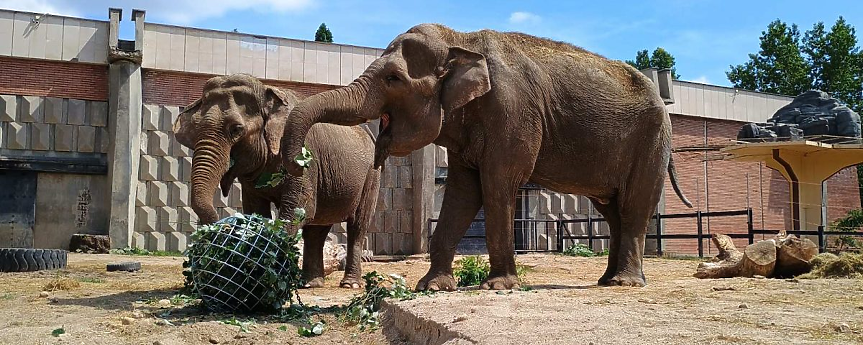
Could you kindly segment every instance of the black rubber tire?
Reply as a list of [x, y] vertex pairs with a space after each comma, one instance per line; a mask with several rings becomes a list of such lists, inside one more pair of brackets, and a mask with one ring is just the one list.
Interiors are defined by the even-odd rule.
[[45, 261], [43, 256], [44, 252], [42, 249], [35, 249], [32, 255], [36, 264], [36, 270], [46, 270], [47, 268], [47, 262]]
[[23, 272], [66, 268], [66, 250], [49, 249], [11, 248], [0, 248], [0, 272]]
[[10, 252], [6, 251], [0, 251], [0, 272], [5, 272], [11, 270], [13, 258]]
[[108, 272], [117, 271], [125, 271], [130, 272], [139, 271], [141, 268], [141, 264], [142, 263], [138, 262], [131, 261], [129, 262], [109, 263], [106, 268]]

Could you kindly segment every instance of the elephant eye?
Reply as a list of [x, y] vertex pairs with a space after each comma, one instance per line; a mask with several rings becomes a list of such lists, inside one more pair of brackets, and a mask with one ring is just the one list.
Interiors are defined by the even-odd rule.
[[237, 138], [242, 134], [244, 130], [244, 126], [241, 124], [234, 124], [229, 127], [229, 134], [232, 139], [236, 139]]
[[397, 75], [393, 74], [386, 76], [386, 80], [390, 82], [399, 81], [401, 80]]

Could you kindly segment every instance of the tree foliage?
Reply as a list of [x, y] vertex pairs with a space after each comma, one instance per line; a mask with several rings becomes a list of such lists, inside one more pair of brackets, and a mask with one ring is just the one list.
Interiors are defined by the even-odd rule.
[[760, 38], [760, 51], [756, 54], [749, 54], [749, 60], [743, 64], [732, 66], [726, 74], [735, 87], [748, 90], [781, 94], [795, 96], [810, 89], [819, 89], [840, 100], [859, 113], [863, 110], [863, 53], [858, 45], [855, 28], [849, 24], [840, 16], [828, 32], [823, 22], [818, 22], [802, 36], [796, 24], [789, 25], [778, 19], [770, 23]]
[[680, 75], [676, 73], [675, 62], [674, 56], [661, 47], [657, 47], [650, 55], [647, 49], [638, 51], [636, 54], [635, 60], [628, 60], [625, 62], [640, 70], [648, 68], [667, 69], [671, 69], [672, 79], [679, 79]]
[[333, 41], [333, 37], [331, 32], [324, 23], [322, 23], [317, 30], [315, 34], [315, 41], [332, 43]]

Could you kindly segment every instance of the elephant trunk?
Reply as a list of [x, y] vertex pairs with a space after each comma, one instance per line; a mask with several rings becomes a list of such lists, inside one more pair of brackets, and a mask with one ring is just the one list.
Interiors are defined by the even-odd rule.
[[309, 97], [295, 107], [288, 117], [281, 143], [284, 166], [292, 176], [303, 176], [303, 169], [297, 162], [295, 158], [299, 155], [305, 141], [306, 136], [313, 125], [317, 123], [329, 123], [346, 126], [355, 126], [381, 117], [381, 98], [374, 92], [370, 91], [369, 70], [347, 86], [317, 94]]
[[228, 145], [215, 142], [216, 141], [200, 141], [195, 147], [192, 165], [191, 180], [192, 187], [191, 198], [191, 205], [193, 209], [198, 216], [200, 225], [212, 224], [219, 219], [215, 208], [213, 202], [215, 192], [221, 177], [228, 171], [229, 157], [229, 150]]

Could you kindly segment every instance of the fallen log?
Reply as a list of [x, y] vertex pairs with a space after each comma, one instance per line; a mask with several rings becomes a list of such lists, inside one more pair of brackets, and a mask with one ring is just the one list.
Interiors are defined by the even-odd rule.
[[721, 234], [715, 234], [710, 238], [720, 253], [714, 258], [714, 262], [706, 262], [699, 264], [696, 273], [693, 275], [697, 278], [726, 278], [738, 276], [739, 271], [739, 266], [744, 254], [738, 250], [729, 236]]
[[744, 250], [743, 258], [740, 263], [740, 269], [737, 276], [744, 277], [752, 277], [757, 275], [765, 277], [772, 277], [775, 268], [777, 257], [777, 245], [775, 240], [771, 239], [755, 243], [746, 247]]
[[782, 234], [771, 239], [761, 241], [747, 246], [742, 252], [738, 250], [729, 236], [718, 234], [714, 234], [711, 239], [719, 252], [712, 262], [706, 262], [699, 264], [694, 275], [697, 278], [718, 278], [763, 276], [764, 277], [790, 277], [809, 272], [812, 268], [811, 260], [818, 254], [818, 247], [810, 240]]
[[777, 254], [776, 266], [774, 276], [783, 278], [796, 276], [811, 271], [813, 266], [811, 261], [819, 252], [817, 245], [809, 239], [790, 236], [779, 243]]

